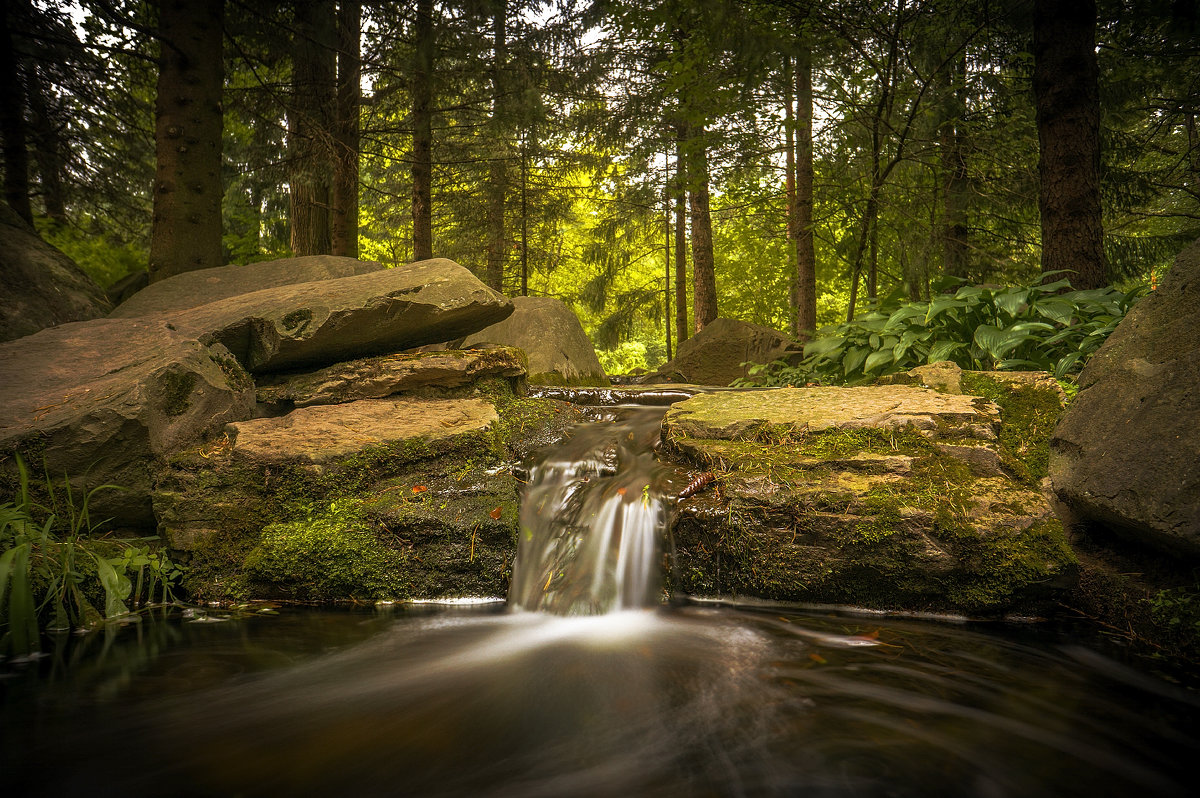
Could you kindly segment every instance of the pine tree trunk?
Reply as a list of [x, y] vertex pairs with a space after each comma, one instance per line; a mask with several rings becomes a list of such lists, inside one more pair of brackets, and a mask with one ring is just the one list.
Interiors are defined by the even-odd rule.
[[718, 317], [715, 271], [710, 209], [709, 184], [706, 132], [703, 127], [689, 128], [689, 137], [686, 145], [692, 241], [694, 328], [697, 333]]
[[149, 260], [149, 280], [154, 281], [187, 271], [223, 265], [221, 204], [222, 102], [223, 76], [222, 50], [223, 0], [161, 0], [158, 4], [161, 47], [156, 103], [156, 169]]
[[335, 121], [335, 155], [331, 228], [331, 254], [358, 258], [358, 194], [360, 141], [361, 16], [361, 0], [341, 0], [338, 11], [337, 91]]
[[939, 130], [939, 149], [943, 182], [942, 189], [943, 207], [942, 234], [943, 272], [949, 276], [963, 278], [968, 277], [968, 235], [967, 216], [969, 197], [969, 188], [963, 138], [963, 120], [966, 112], [965, 103], [966, 57], [961, 51], [951, 61], [947, 80], [943, 82], [945, 112]]
[[676, 310], [676, 338], [677, 346], [689, 338], [690, 330], [688, 322], [688, 297], [686, 213], [685, 209], [686, 197], [686, 173], [683, 146], [684, 130], [682, 126], [676, 126], [676, 166], [675, 179], [672, 188], [674, 197], [675, 215], [674, 236], [675, 242], [675, 288]]
[[333, 120], [336, 101], [336, 12], [332, 0], [299, 0], [296, 4], [296, 35], [293, 44], [293, 86], [292, 111], [289, 123], [291, 160], [290, 193], [291, 248], [295, 256], [326, 254], [332, 252], [331, 221], [334, 152], [333, 147]]
[[501, 121], [502, 107], [504, 100], [504, 72], [507, 48], [506, 44], [507, 0], [495, 0], [493, 25], [492, 100], [491, 132], [493, 137], [494, 151], [489, 166], [487, 218], [488, 240], [486, 254], [486, 285], [502, 293], [506, 251], [505, 224], [505, 202], [507, 190], [507, 148], [504, 141], [504, 130]]
[[1073, 270], [1068, 276], [1076, 289], [1093, 289], [1109, 284], [1104, 249], [1099, 175], [1100, 167], [1098, 64], [1095, 50], [1096, 8], [1094, 0], [1035, 0], [1034, 65], [1033, 82], [1040, 153], [1039, 170], [1039, 207], [1041, 215], [1042, 271]]
[[14, 7], [6, 2], [0, 8], [0, 141], [4, 154], [4, 199], [21, 218], [31, 224], [33, 220], [29, 188], [29, 156], [26, 139], [26, 128], [24, 116], [25, 100], [19, 73], [13, 30]]
[[413, 232], [413, 256], [415, 261], [433, 258], [431, 200], [432, 171], [432, 77], [434, 54], [433, 0], [418, 0], [415, 31], [416, 48], [412, 79], [412, 115], [414, 127], [412, 153], [413, 194], [412, 198]]
[[55, 226], [66, 225], [66, 201], [63, 178], [62, 136], [51, 118], [46, 101], [45, 87], [36, 66], [29, 63], [25, 71], [28, 99], [32, 115], [33, 131], [33, 156], [37, 166], [44, 209], [47, 217]]
[[785, 235], [787, 242], [787, 258], [790, 275], [789, 288], [789, 303], [792, 333], [796, 333], [799, 305], [799, 275], [797, 270], [796, 229], [797, 216], [796, 199], [796, 136], [794, 112], [794, 96], [795, 82], [793, 74], [791, 56], [785, 55], [783, 59], [782, 81], [783, 80], [785, 179]]
[[811, 52], [806, 41], [802, 40], [796, 61], [796, 191], [794, 231], [796, 251], [796, 311], [795, 331], [800, 340], [807, 340], [817, 325], [816, 266], [813, 227], [814, 195], [814, 164], [812, 115], [813, 101]]

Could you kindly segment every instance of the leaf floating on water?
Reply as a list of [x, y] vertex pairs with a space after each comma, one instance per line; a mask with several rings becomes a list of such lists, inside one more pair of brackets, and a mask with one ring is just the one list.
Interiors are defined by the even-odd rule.
[[416, 494], [428, 491], [426, 485], [417, 485], [412, 488], [412, 493]]
[[617, 494], [623, 496], [626, 492], [626, 488], [624, 487], [620, 487], [618, 488], [617, 489]]
[[500, 520], [502, 513], [502, 508], [498, 506], [488, 514], [493, 520]]

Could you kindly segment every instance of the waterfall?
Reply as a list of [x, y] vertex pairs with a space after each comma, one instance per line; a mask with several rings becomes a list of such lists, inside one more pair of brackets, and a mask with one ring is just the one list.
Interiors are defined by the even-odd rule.
[[660, 542], [668, 521], [668, 508], [663, 491], [665, 469], [653, 459], [665, 408], [624, 408], [606, 409], [599, 422], [578, 427], [568, 440], [545, 452], [530, 465], [520, 512], [521, 534], [509, 597], [510, 608], [567, 615], [599, 614], [649, 606], [658, 602], [660, 590]]

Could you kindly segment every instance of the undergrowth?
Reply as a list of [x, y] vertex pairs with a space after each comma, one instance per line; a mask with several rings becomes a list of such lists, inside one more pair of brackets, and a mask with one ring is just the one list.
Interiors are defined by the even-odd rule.
[[[18, 455], [19, 486], [13, 500], [0, 504], [0, 656], [25, 657], [40, 651], [43, 633], [95, 627], [106, 620], [130, 614], [129, 601], [137, 608], [175, 601], [173, 590], [183, 572], [162, 552], [149, 545], [157, 538], [119, 540], [100, 535], [104, 521], [94, 522], [88, 509], [94, 495], [100, 491], [121, 489], [112, 485], [97, 486], [77, 500], [67, 479], [57, 486], [47, 475], [44, 483], [47, 499], [45, 504], [33, 501], [28, 469]], [[103, 613], [94, 605], [103, 601]]]
[[802, 356], [751, 366], [749, 378], [739, 381], [745, 385], [855, 384], [930, 363], [949, 360], [968, 370], [1043, 370], [1061, 379], [1076, 375], [1145, 291], [1141, 287], [1125, 292], [1110, 288], [1074, 292], [1065, 278], [1045, 284], [1005, 287], [958, 285], [957, 281], [943, 282], [942, 292], [928, 301], [907, 301], [897, 292], [883, 299], [876, 308], [854, 320], [829, 328], [804, 347]]

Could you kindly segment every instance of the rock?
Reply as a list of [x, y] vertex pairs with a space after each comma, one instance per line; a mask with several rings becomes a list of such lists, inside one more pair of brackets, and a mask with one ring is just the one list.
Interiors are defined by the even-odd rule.
[[510, 301], [485, 286], [466, 269], [446, 259], [434, 259], [354, 276], [268, 288], [168, 314], [157, 315], [205, 343], [216, 342], [227, 346], [252, 373], [285, 371], [387, 353], [468, 334], [506, 317], [513, 310]]
[[706, 385], [727, 386], [735, 380], [749, 375], [749, 367], [741, 364], [746, 363], [758, 364], [769, 363], [784, 356], [791, 347], [799, 347], [798, 343], [785, 334], [764, 326], [719, 317], [698, 333], [680, 344], [676, 356], [652, 375], [642, 378], [641, 382], [683, 382]]
[[446, 437], [484, 431], [498, 418], [493, 405], [481, 399], [461, 399], [447, 400], [403, 398], [364, 400], [343, 404], [299, 408], [284, 416], [231, 423], [225, 428], [230, 437], [233, 455], [267, 463], [302, 462], [312, 464], [330, 463], [371, 446], [384, 446], [411, 439], [420, 439], [428, 443]]
[[1135, 305], [1079, 375], [1080, 391], [1055, 430], [1051, 445], [1050, 475], [1056, 494], [1079, 523], [1096, 531], [1107, 530], [1171, 553], [1200, 557], [1200, 245], [1198, 241], [1183, 252], [1158, 289]]
[[487, 392], [456, 399], [404, 397], [300, 408], [285, 416], [232, 424], [227, 436], [173, 455], [160, 477], [153, 500], [162, 536], [189, 566], [185, 578], [190, 595], [197, 599], [268, 598], [332, 601], [505, 595], [517, 538], [518, 485], [510, 464], [528, 451], [527, 443], [580, 418], [574, 406], [548, 400], [520, 399], [492, 380]]
[[525, 351], [528, 357], [528, 379], [535, 384], [608, 386], [609, 382], [600, 364], [592, 344], [575, 314], [559, 299], [552, 297], [513, 297], [514, 312], [510, 317], [466, 337], [461, 345], [467, 348], [487, 343], [517, 347]]
[[260, 381], [257, 390], [258, 402], [266, 404], [289, 404], [297, 407], [348, 402], [363, 399], [381, 398], [426, 387], [452, 388], [462, 386], [484, 377], [495, 376], [513, 378], [525, 375], [524, 355], [519, 350], [502, 347], [483, 350], [455, 350], [418, 354], [400, 354], [343, 362], [314, 372], [269, 376]]
[[315, 255], [189, 271], [153, 283], [143, 282], [141, 290], [136, 290], [109, 315], [119, 319], [182, 310], [265, 289], [360, 275], [384, 269], [381, 263], [329, 255]]
[[909, 386], [869, 386], [857, 388], [821, 387], [719, 392], [702, 394], [672, 406], [664, 420], [664, 434], [667, 439], [680, 436], [696, 439], [734, 439], [766, 434], [763, 430], [773, 428], [792, 434], [831, 429], [898, 429], [909, 425], [930, 435], [988, 440], [996, 439], [994, 427], [999, 423], [999, 408], [992, 403], [974, 396], [954, 396]]
[[249, 418], [253, 409], [253, 385], [248, 375], [223, 345], [206, 346], [156, 320], [98, 319], [61, 325], [0, 346], [0, 453], [21, 452], [37, 475], [43, 458], [50, 477], [70, 476], [78, 498], [89, 488], [112, 483], [125, 490], [98, 492], [91, 501], [92, 519], [111, 517], [117, 525], [153, 527], [150, 496], [155, 461], [220, 429], [228, 422]]
[[5, 294], [0, 306], [0, 342], [16, 339], [59, 324], [98, 318], [109, 311], [110, 306], [102, 289], [67, 256], [41, 239], [6, 203], [0, 201], [0, 282]]
[[679, 502], [674, 532], [682, 592], [703, 595], [749, 595], [768, 599], [991, 615], [1050, 601], [1071, 585], [1078, 569], [1062, 528], [1035, 482], [1006, 468], [1012, 431], [1000, 405], [979, 396], [942, 394], [909, 385], [722, 392], [700, 395], [672, 407], [663, 424], [667, 447], [714, 474], [718, 488]]
[[124, 276], [106, 288], [105, 292], [110, 303], [115, 307], [119, 306], [137, 293], [145, 289], [149, 284], [149, 275], [147, 270], [142, 269]]

